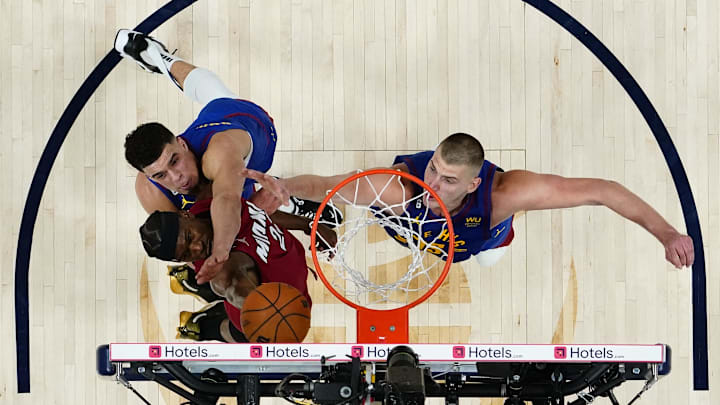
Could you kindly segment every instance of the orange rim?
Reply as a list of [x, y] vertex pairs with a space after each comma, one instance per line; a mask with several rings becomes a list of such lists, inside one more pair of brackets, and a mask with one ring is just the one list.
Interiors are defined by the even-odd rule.
[[[454, 246], [455, 236], [451, 217], [444, 203], [434, 191], [423, 181], [417, 177], [407, 173], [398, 170], [388, 169], [373, 169], [354, 174], [341, 182], [330, 191], [323, 200], [320, 205], [313, 221], [311, 232], [311, 250], [316, 271], [324, 285], [329, 289], [332, 294], [344, 303], [358, 310], [377, 312], [386, 312], [408, 310], [421, 303], [431, 296], [441, 286], [449, 272], [452, 262], [454, 254]], [[342, 187], [355, 180], [364, 177], [376, 174], [383, 174], [396, 175], [412, 181], [428, 191], [433, 198], [437, 201], [446, 220], [450, 239], [446, 262], [443, 270], [433, 286], [424, 294], [412, 302], [397, 308], [380, 310], [368, 308], [350, 301], [335, 289], [327, 279], [324, 274], [317, 255], [316, 242], [316, 234], [321, 214], [330, 200]]]

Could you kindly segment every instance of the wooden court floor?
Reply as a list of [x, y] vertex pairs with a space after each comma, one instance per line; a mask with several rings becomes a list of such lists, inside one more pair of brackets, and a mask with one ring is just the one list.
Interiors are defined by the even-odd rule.
[[[520, 0], [296, 1], [201, 0], [163, 25], [153, 34], [186, 60], [215, 71], [238, 96], [260, 103], [274, 118], [280, 137], [272, 174], [331, 173], [390, 164], [396, 154], [431, 149], [446, 135], [459, 131], [471, 133], [484, 143], [489, 159], [506, 169], [520, 168], [569, 176], [600, 177], [618, 181], [645, 199], [680, 230], [685, 226], [670, 172], [646, 123], [616, 80], [590, 52], [557, 25]], [[0, 0], [0, 167], [0, 230], [0, 404], [136, 404], [141, 402], [121, 386], [95, 376], [95, 346], [110, 342], [174, 340], [179, 310], [200, 309], [201, 303], [170, 293], [163, 263], [145, 257], [136, 231], [145, 216], [133, 193], [135, 171], [123, 160], [123, 136], [140, 123], [156, 120], [182, 132], [199, 111], [164, 78], [145, 73], [124, 60], [99, 87], [72, 127], [49, 177], [35, 227], [30, 272], [31, 394], [16, 394], [13, 282], [19, 224], [32, 176], [51, 132], [75, 91], [110, 49], [117, 28], [132, 28], [164, 3], [156, 0]], [[691, 183], [703, 233], [707, 267], [710, 391], [692, 392], [692, 334], [690, 270], [677, 271], [665, 262], [662, 246], [649, 234], [603, 207], [525, 213], [517, 216], [513, 246], [497, 266], [483, 269], [470, 262], [454, 265], [448, 283], [425, 305], [410, 313], [412, 342], [468, 342], [511, 343], [667, 343], [673, 347], [673, 372], [643, 397], [639, 404], [720, 404], [720, 275], [717, 271], [720, 247], [720, 80], [720, 5], [714, 0], [565, 0], [556, 3], [584, 24], [619, 58], [646, 92], [670, 132]], [[315, 303], [310, 341], [345, 342], [354, 337], [353, 315], [315, 283], [311, 288]], [[179, 403], [179, 399], [151, 383], [136, 383], [136, 388], [154, 404]], [[378, 269], [404, 262], [405, 256], [369, 257]], [[641, 385], [628, 383], [615, 393], [626, 404]], [[502, 404], [500, 400], [472, 400], [463, 403]], [[385, 237], [375, 234], [367, 243], [379, 243]]]

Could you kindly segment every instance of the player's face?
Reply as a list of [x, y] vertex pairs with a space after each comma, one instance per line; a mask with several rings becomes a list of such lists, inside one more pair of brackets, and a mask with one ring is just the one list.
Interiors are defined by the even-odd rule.
[[212, 227], [210, 221], [196, 218], [186, 215], [182, 215], [179, 219], [179, 230], [176, 248], [175, 257], [178, 261], [185, 262], [190, 262], [205, 259], [211, 255], [212, 249], [212, 240], [213, 236]]
[[143, 172], [151, 179], [160, 184], [169, 190], [183, 194], [190, 194], [193, 189], [198, 185], [199, 181], [198, 163], [193, 153], [189, 149], [185, 141], [177, 137], [174, 141], [166, 145], [158, 159], [143, 169]]
[[[477, 175], [478, 171], [470, 166], [462, 165], [451, 165], [446, 163], [441, 157], [439, 153], [435, 153], [426, 168], [424, 178], [425, 182], [435, 191], [445, 204], [451, 215], [460, 208], [466, 195], [475, 191], [480, 183], [480, 179]], [[440, 214], [441, 211], [438, 203], [432, 196], [426, 195], [424, 203], [436, 214]]]

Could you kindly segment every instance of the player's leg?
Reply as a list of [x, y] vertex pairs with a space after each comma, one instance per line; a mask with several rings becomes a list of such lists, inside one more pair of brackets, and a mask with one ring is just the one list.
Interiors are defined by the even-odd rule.
[[117, 33], [115, 41], [115, 49], [124, 57], [135, 60], [143, 69], [150, 72], [163, 74], [182, 90], [186, 96], [204, 106], [211, 101], [218, 98], [238, 98], [222, 82], [214, 73], [206, 69], [197, 67], [171, 54], [163, 44], [155, 39], [142, 33], [121, 28]]
[[170, 290], [176, 294], [183, 294], [190, 295], [201, 301], [208, 303], [214, 302], [219, 300], [223, 300], [223, 297], [217, 294], [211, 287], [211, 283], [198, 284], [195, 277], [195, 270], [185, 263], [184, 265], [168, 266], [168, 274], [170, 277]]
[[[278, 211], [314, 220], [320, 205], [320, 203], [315, 201], [303, 199], [295, 196], [290, 196], [288, 204], [279, 207]], [[321, 221], [329, 226], [333, 224], [341, 224], [344, 219], [342, 211], [334, 205], [327, 205], [324, 209], [321, 215]], [[263, 188], [257, 183], [254, 184], [255, 192]]]
[[180, 312], [179, 317], [179, 325], [177, 329], [177, 334], [176, 338], [189, 339], [199, 341], [211, 340], [226, 341], [220, 332], [220, 327], [223, 321], [229, 319], [225, 310], [223, 301], [218, 301], [207, 305], [198, 311], [193, 312], [185, 311]]
[[233, 316], [237, 318], [235, 322], [239, 322], [239, 310], [237, 314], [229, 315], [226, 310], [227, 306], [224, 301], [219, 301], [209, 304], [196, 312], [182, 311], [179, 316], [180, 322], [176, 338], [187, 339], [199, 341], [206, 341], [210, 340], [231, 343], [246, 343], [248, 341], [243, 332], [238, 329], [230, 319], [229, 316]]
[[248, 340], [242, 331], [238, 330], [230, 319], [226, 319], [221, 323], [220, 330], [221, 335], [225, 338], [228, 343], [248, 343]]

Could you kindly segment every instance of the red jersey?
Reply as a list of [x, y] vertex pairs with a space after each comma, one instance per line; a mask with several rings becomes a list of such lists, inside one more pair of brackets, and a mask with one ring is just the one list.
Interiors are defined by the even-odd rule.
[[[299, 290], [306, 298], [309, 304], [312, 305], [307, 286], [308, 269], [303, 244], [288, 231], [274, 223], [266, 213], [250, 202], [243, 199], [242, 206], [241, 228], [230, 251], [243, 252], [252, 258], [260, 275], [260, 283], [275, 282], [280, 282], [288, 284]], [[231, 321], [238, 330], [243, 331], [240, 320], [241, 310], [225, 301], [224, 305]], [[211, 198], [196, 203], [190, 208], [190, 212], [200, 217], [209, 216]], [[205, 260], [194, 261], [195, 269], [200, 269]]]

